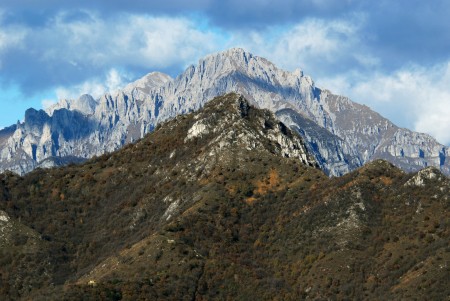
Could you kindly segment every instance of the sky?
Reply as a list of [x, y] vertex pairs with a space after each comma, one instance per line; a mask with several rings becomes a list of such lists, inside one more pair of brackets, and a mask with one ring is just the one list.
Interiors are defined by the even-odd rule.
[[0, 129], [23, 119], [25, 110], [30, 107], [37, 109], [45, 108], [62, 98], [76, 98], [85, 92], [99, 97], [103, 92], [115, 90], [152, 71], [161, 71], [175, 77], [205, 55], [235, 47], [242, 47], [255, 55], [265, 57], [283, 69], [291, 71], [299, 68], [312, 77], [317, 86], [348, 97], [356, 102], [365, 104], [400, 126], [430, 134], [443, 144], [450, 145], [450, 21], [450, 0], [376, 0], [279, 0], [275, 1], [261, 0], [167, 0], [163, 1], [143, 0], [126, 1], [122, 0], [2, 0], [0, 4]]

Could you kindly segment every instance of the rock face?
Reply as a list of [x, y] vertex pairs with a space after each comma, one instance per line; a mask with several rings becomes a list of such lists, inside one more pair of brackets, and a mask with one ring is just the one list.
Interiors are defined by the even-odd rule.
[[299, 131], [319, 165], [330, 175], [338, 176], [346, 173], [365, 163], [379, 158], [386, 159], [407, 171], [415, 171], [428, 166], [435, 166], [445, 173], [450, 175], [449, 148], [440, 144], [430, 136], [400, 128], [367, 107], [353, 102], [347, 98], [316, 87], [311, 78], [299, 70], [288, 72], [280, 69], [266, 59], [255, 56], [241, 49], [232, 49], [202, 58], [197, 65], [188, 67], [185, 72], [174, 79], [162, 73], [154, 72], [130, 84], [114, 95], [106, 94], [96, 100], [86, 94], [75, 100], [63, 100], [46, 111], [27, 110], [24, 122], [0, 132], [0, 170], [10, 170], [22, 175], [39, 166], [46, 158], [53, 157], [88, 158], [115, 150], [153, 130], [158, 123], [178, 115], [197, 110], [212, 98], [231, 92], [240, 93], [254, 105], [273, 111], [290, 127]]

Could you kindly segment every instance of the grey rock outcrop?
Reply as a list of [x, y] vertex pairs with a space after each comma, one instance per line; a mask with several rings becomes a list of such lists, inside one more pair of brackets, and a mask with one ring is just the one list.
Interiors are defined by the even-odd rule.
[[197, 65], [188, 67], [185, 72], [174, 79], [167, 75], [157, 72], [151, 73], [113, 94], [108, 93], [97, 99], [85, 94], [77, 100], [64, 100], [45, 111], [28, 110], [24, 122], [0, 132], [0, 171], [8, 169], [20, 174], [28, 172], [50, 157], [85, 159], [118, 149], [125, 144], [136, 140], [154, 129], [158, 123], [180, 114], [198, 110], [210, 99], [231, 92], [240, 93], [254, 105], [275, 112], [281, 120], [301, 135], [320, 166], [330, 175], [338, 176], [346, 173], [365, 163], [379, 158], [386, 159], [407, 171], [415, 171], [428, 166], [437, 166], [443, 173], [450, 174], [449, 149], [428, 135], [417, 133], [398, 127], [366, 106], [355, 103], [345, 97], [333, 94], [329, 91], [317, 88], [311, 78], [299, 70], [292, 72], [284, 71], [265, 59], [251, 54], [241, 49], [232, 49], [202, 58]]
[[298, 132], [304, 139], [307, 148], [310, 153], [314, 154], [315, 158], [322, 170], [328, 171], [331, 175], [342, 175], [362, 165], [362, 163], [356, 151], [352, 149], [352, 147], [342, 139], [332, 134], [328, 131], [295, 111], [291, 109], [282, 109], [276, 113], [277, 116], [281, 121], [292, 129]]

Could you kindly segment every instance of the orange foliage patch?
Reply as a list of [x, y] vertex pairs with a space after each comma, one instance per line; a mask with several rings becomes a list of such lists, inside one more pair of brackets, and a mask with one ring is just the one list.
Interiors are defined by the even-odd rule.
[[254, 191], [255, 194], [263, 195], [267, 194], [267, 192], [276, 190], [274, 188], [278, 185], [280, 181], [278, 173], [275, 169], [271, 169], [269, 172], [268, 178], [264, 180], [260, 180], [256, 182], [256, 188]]
[[[286, 188], [286, 185], [280, 185], [280, 178], [278, 173], [276, 169], [271, 169], [269, 172], [267, 177], [261, 180], [256, 181], [255, 186], [257, 187], [253, 190], [253, 194], [257, 196], [262, 196], [268, 193], [269, 192], [278, 191], [282, 190]], [[256, 200], [257, 202], [257, 198], [253, 196], [246, 198], [245, 201], [248, 204], [253, 204]]]

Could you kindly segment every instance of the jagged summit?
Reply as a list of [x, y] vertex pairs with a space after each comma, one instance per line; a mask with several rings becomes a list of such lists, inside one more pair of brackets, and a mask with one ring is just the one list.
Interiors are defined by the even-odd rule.
[[211, 77], [215, 79], [231, 74], [233, 75], [247, 77], [253, 80], [260, 80], [263, 82], [267, 82], [274, 86], [295, 85], [299, 81], [306, 80], [310, 85], [314, 85], [312, 79], [308, 76], [304, 77], [303, 72], [298, 69], [294, 72], [290, 72], [280, 69], [271, 62], [262, 57], [256, 56], [249, 52], [248, 52], [241, 48], [233, 48], [228, 50], [209, 55], [199, 61], [197, 67], [193, 65], [190, 68], [194, 70], [200, 68], [198, 71], [202, 76]]
[[51, 106], [44, 111], [51, 116], [53, 115], [54, 111], [62, 109], [74, 111], [78, 111], [85, 115], [89, 115], [93, 114], [98, 103], [91, 95], [87, 94], [82, 94], [79, 98], [75, 100], [67, 99], [62, 99], [57, 103]]
[[241, 66], [247, 65], [253, 60], [259, 60], [260, 58], [247, 51], [242, 48], [230, 48], [230, 49], [216, 53], [210, 54], [199, 60], [199, 66], [205, 62], [209, 62], [213, 61], [216, 62], [228, 60], [231, 62], [233, 62], [236, 67]]
[[31, 125], [20, 124], [14, 129], [0, 130], [0, 171], [8, 169], [23, 174], [35, 168], [48, 157], [77, 157], [83, 159], [113, 151], [150, 133], [160, 123], [175, 116], [198, 110], [214, 97], [233, 92], [241, 94], [255, 106], [272, 111], [286, 124], [302, 136], [310, 153], [314, 155], [316, 161], [327, 174], [334, 176], [342, 175], [374, 159], [386, 159], [408, 172], [434, 165], [446, 174], [450, 174], [449, 149], [429, 136], [400, 128], [367, 107], [353, 102], [347, 98], [316, 87], [312, 79], [299, 70], [291, 72], [280, 69], [267, 60], [252, 54], [240, 48], [235, 48], [207, 56], [175, 78], [158, 72], [152, 72], [116, 93], [103, 95], [98, 99], [83, 95], [79, 100], [62, 100], [43, 114], [32, 112], [25, 122]]
[[[284, 71], [279, 68], [274, 64], [268, 60], [262, 57], [256, 55], [240, 47], [232, 48], [227, 50], [208, 55], [199, 61], [199, 64], [201, 64], [205, 61], [215, 61], [213, 62], [223, 61], [227, 59], [234, 63], [235, 66], [248, 67], [252, 62], [256, 62], [260, 65], [264, 65], [264, 69], [279, 70], [284, 72], [287, 74], [292, 72]], [[292, 74], [299, 77], [303, 76], [303, 71], [298, 67]]]
[[151, 92], [152, 90], [163, 86], [169, 82], [174, 81], [169, 75], [159, 72], [152, 72], [134, 82], [127, 85], [123, 90], [124, 93], [132, 93], [133, 89], [136, 89], [142, 93], [147, 94]]

